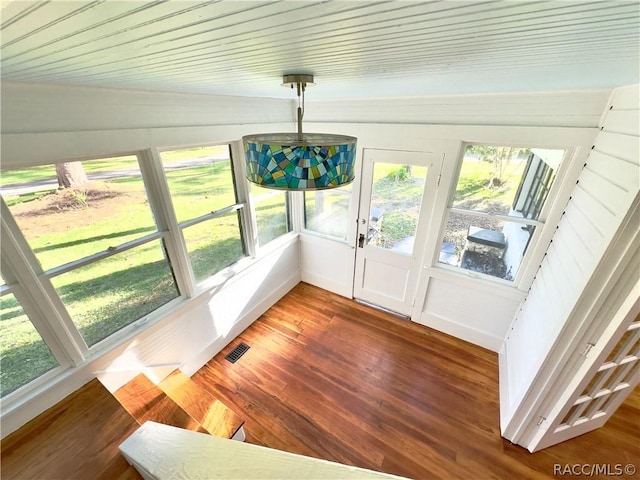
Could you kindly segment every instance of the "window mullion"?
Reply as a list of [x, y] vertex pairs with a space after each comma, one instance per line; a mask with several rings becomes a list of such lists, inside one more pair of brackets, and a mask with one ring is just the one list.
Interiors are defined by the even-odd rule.
[[61, 365], [78, 365], [84, 360], [88, 347], [72, 320], [58, 295], [23, 236], [3, 200], [1, 200], [1, 228], [2, 240], [0, 247], [2, 254], [2, 274], [7, 282], [15, 282], [14, 293], [32, 323]]
[[240, 215], [242, 222], [241, 228], [242, 228], [246, 251], [250, 257], [255, 258], [257, 253], [258, 236], [255, 209], [255, 206], [250, 194], [250, 187], [249, 183], [246, 179], [246, 166], [244, 160], [244, 154], [242, 141], [237, 141], [230, 144], [231, 154], [231, 160], [233, 164], [233, 171], [236, 194], [238, 203], [244, 204], [248, 208], [243, 208]]
[[506, 215], [496, 214], [491, 214], [481, 211], [477, 211], [458, 208], [454, 207], [450, 207], [450, 211], [460, 214], [481, 217], [491, 218], [499, 220], [506, 222], [518, 223], [526, 225], [539, 226], [543, 225], [543, 222], [526, 218]]
[[[299, 233], [305, 228], [304, 215], [305, 204], [304, 199], [304, 192], [289, 192], [290, 206], [290, 216], [292, 224], [292, 231]], [[315, 192], [310, 192], [311, 195]]]
[[149, 201], [158, 230], [167, 232], [164, 238], [165, 247], [174, 276], [180, 292], [188, 297], [192, 297], [196, 293], [195, 278], [190, 262], [186, 246], [174, 210], [168, 185], [165, 178], [160, 155], [156, 148], [151, 148], [139, 154], [139, 162]]
[[127, 242], [116, 247], [109, 247], [109, 249], [60, 266], [48, 270], [44, 273], [50, 278], [69, 272], [80, 267], [88, 265], [117, 254], [155, 240], [164, 237], [164, 234], [160, 232], [155, 232], [138, 239]]

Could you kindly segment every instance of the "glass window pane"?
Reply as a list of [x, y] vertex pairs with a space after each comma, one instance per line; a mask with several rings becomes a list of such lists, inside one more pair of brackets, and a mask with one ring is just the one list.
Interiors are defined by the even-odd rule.
[[[156, 227], [149, 205], [136, 156], [114, 158], [61, 164], [67, 167], [67, 175], [75, 178], [79, 183], [69, 188], [57, 189], [60, 183], [56, 178], [56, 168], [52, 166], [3, 173], [1, 181], [3, 196], [21, 230], [42, 266], [46, 270], [92, 255], [155, 231]], [[86, 181], [77, 180], [84, 175]]]
[[29, 319], [13, 294], [6, 294], [0, 298], [0, 321], [1, 329], [0, 352], [0, 396], [3, 397], [58, 366], [57, 361]]
[[51, 279], [52, 283], [88, 345], [92, 346], [123, 327], [132, 323], [150, 313], [179, 295], [172, 272], [166, 259], [163, 246], [161, 241], [152, 241], [88, 265], [73, 270]]
[[344, 187], [310, 192], [304, 192], [305, 208], [305, 228], [311, 231], [339, 238], [346, 241], [349, 227], [349, 205], [351, 194], [351, 184]]
[[279, 191], [260, 187], [256, 185], [251, 185], [251, 191], [254, 202], [254, 207], [256, 215], [256, 220], [259, 245], [263, 246], [272, 240], [281, 236], [290, 231], [290, 225], [288, 213], [287, 196], [286, 192]]
[[452, 207], [469, 210], [480, 211], [496, 215], [507, 215], [537, 219], [553, 182], [555, 174], [564, 154], [564, 150], [531, 149], [526, 147], [512, 147], [477, 145], [469, 145], [466, 150]]
[[412, 253], [427, 173], [427, 167], [376, 162], [374, 166], [374, 176], [371, 197], [369, 227], [367, 239], [367, 244], [407, 254]]
[[454, 212], [450, 212], [439, 257], [439, 263], [451, 265], [508, 280], [514, 280], [530, 239], [533, 234], [533, 227], [513, 222], [505, 222], [489, 217], [482, 217]]
[[161, 156], [175, 211], [178, 222], [184, 222], [237, 203], [233, 179], [233, 175], [228, 145], [193, 148], [162, 152]]
[[194, 273], [198, 282], [214, 274], [245, 256], [244, 247], [240, 232], [239, 215], [237, 211], [229, 214], [204, 221], [192, 226], [186, 227], [182, 230]]

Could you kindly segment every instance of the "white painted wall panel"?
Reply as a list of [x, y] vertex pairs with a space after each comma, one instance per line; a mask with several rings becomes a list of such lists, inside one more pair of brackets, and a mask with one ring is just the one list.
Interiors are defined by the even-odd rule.
[[306, 100], [305, 120], [323, 122], [391, 123], [406, 124], [499, 125], [530, 126], [597, 127], [611, 90], [595, 90], [575, 92], [548, 92], [476, 95], [439, 96], [326, 100]]
[[2, 133], [74, 132], [83, 131], [190, 126], [198, 126], [290, 122], [293, 129], [293, 100], [150, 92], [80, 87], [3, 83], [0, 88], [2, 99], [1, 121]]
[[593, 172], [600, 177], [618, 186], [628, 192], [637, 189], [640, 184], [640, 179], [637, 175], [637, 165], [632, 162], [624, 161], [600, 152], [592, 151], [589, 157], [589, 161], [585, 169]]
[[302, 233], [300, 237], [300, 268], [301, 279], [306, 282], [347, 297], [351, 298], [353, 290], [354, 248], [347, 243], [336, 241], [313, 235]]
[[492, 286], [471, 281], [465, 281], [450, 274], [442, 278], [430, 277], [424, 302], [425, 306], [419, 322], [420, 323], [481, 346], [493, 351], [498, 351], [504, 339], [504, 333], [524, 297], [523, 293], [509, 287]]
[[634, 135], [640, 128], [640, 117], [637, 112], [637, 110], [613, 110], [608, 113], [606, 119], [608, 132], [630, 135]]
[[501, 420], [503, 431], [515, 428], [517, 409], [524, 409], [525, 400], [560, 334], [583, 298], [584, 289], [600, 268], [601, 261], [639, 193], [640, 173], [638, 117], [640, 113], [638, 102], [638, 84], [615, 91], [610, 102], [611, 108], [606, 110], [601, 122], [601, 130], [594, 141], [594, 145], [550, 246], [520, 312], [516, 315], [501, 355]]

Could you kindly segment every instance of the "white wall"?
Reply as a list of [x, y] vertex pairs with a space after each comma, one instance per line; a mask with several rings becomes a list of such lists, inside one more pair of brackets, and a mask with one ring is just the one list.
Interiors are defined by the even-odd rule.
[[[291, 120], [291, 101], [246, 99], [242, 98], [113, 91], [104, 89], [76, 89], [68, 87], [33, 86], [2, 84], [2, 168], [18, 168], [74, 158], [92, 158], [126, 152], [137, 152], [153, 147], [160, 148], [233, 142], [250, 133], [291, 129], [292, 123], [261, 123], [274, 119]], [[7, 435], [96, 376], [113, 391], [144, 369], [159, 376], [179, 367], [189, 375], [197, 370], [281, 297], [300, 281], [298, 244], [296, 235], [290, 235], [277, 246], [233, 268], [236, 273], [226, 280], [177, 305], [141, 326], [132, 325], [115, 335], [114, 341], [95, 352], [78, 365], [35, 387], [26, 396], [10, 401], [2, 400], [2, 436]], [[254, 117], [260, 106], [269, 106], [272, 112], [257, 123]]]
[[[519, 284], [507, 285], [476, 278], [468, 271], [450, 272], [436, 266], [439, 232], [442, 224], [450, 190], [455, 187], [457, 165], [463, 142], [479, 143], [529, 145], [552, 148], [577, 146], [563, 186], [557, 186], [564, 196], [556, 199], [562, 206], [567, 203], [569, 188], [575, 181], [597, 131], [593, 128], [438, 125], [420, 125], [333, 123], [329, 124], [307, 123], [305, 130], [352, 135], [358, 138], [358, 170], [361, 162], [361, 153], [364, 148], [434, 152], [444, 154], [442, 177], [431, 219], [429, 239], [425, 245], [418, 246], [419, 258], [424, 257], [422, 274], [417, 287], [416, 306], [419, 310], [412, 315], [413, 320], [497, 352], [500, 348], [519, 304], [525, 297], [531, 281], [553, 232], [553, 228], [537, 232], [540, 248], [531, 252], [533, 271], [524, 275]], [[301, 234], [301, 256], [302, 278], [308, 282], [346, 296], [352, 291], [353, 278], [346, 273], [353, 271], [353, 250], [356, 246], [355, 231], [358, 214], [356, 201], [352, 210], [348, 243], [343, 244]], [[549, 225], [555, 225], [562, 213], [561, 209], [548, 218]], [[358, 198], [360, 185], [354, 185], [354, 199]]]
[[[577, 313], [582, 304], [593, 300], [585, 297], [584, 290], [598, 272], [607, 269], [616, 259], [607, 257], [606, 253], [619, 233], [632, 206], [638, 199], [640, 187], [640, 174], [639, 141], [640, 97], [638, 85], [616, 89], [601, 121], [600, 130], [593, 143], [593, 147], [577, 182], [546, 256], [541, 264], [526, 300], [511, 325], [504, 347], [500, 354], [501, 396], [501, 425], [508, 439], [514, 438], [526, 419], [527, 412], [531, 407], [531, 399], [540, 388], [535, 382], [545, 382], [544, 364], [556, 348], [562, 348], [558, 343], [561, 333], [569, 324], [574, 331], [586, 315]], [[637, 222], [632, 220], [630, 228], [638, 228]]]
[[306, 99], [305, 122], [384, 123], [409, 124], [462, 125], [586, 127], [596, 127], [612, 90], [601, 90], [463, 95], [445, 95], [414, 97], [344, 99], [336, 100], [314, 100], [310, 98]]
[[149, 92], [111, 89], [30, 84], [20, 84], [3, 82], [1, 86], [2, 106], [1, 116], [3, 133], [77, 132], [84, 131], [191, 126], [203, 126], [289, 122], [293, 120], [291, 100], [279, 99]]
[[[256, 103], [250, 99], [182, 95], [3, 84], [2, 89], [2, 155], [3, 169], [42, 164], [61, 159], [83, 158], [142, 150], [151, 147], [171, 147], [235, 141], [244, 134], [293, 129], [290, 101], [264, 100], [264, 105], [274, 109], [268, 118], [255, 119]], [[432, 96], [419, 99], [367, 101], [351, 100], [332, 110], [331, 102], [308, 102], [304, 130], [349, 134], [359, 137], [358, 152], [365, 148], [438, 152], [445, 154], [441, 185], [434, 208], [432, 230], [438, 231], [443, 221], [444, 208], [453, 183], [462, 142], [533, 145], [551, 148], [571, 145], [580, 147], [574, 161], [582, 162], [595, 134], [594, 125], [595, 111], [601, 112], [604, 103], [602, 91], [578, 93], [463, 96], [441, 102]], [[96, 358], [67, 375], [62, 381], [36, 393], [23, 407], [7, 411], [3, 417], [3, 436], [98, 374], [114, 389], [131, 374], [130, 365], [158, 368], [180, 365], [192, 372], [301, 278], [349, 297], [353, 284], [352, 271], [358, 201], [353, 201], [351, 230], [346, 244], [303, 235], [300, 244], [290, 244], [272, 254], [282, 255], [280, 263], [272, 264], [273, 255], [260, 260], [253, 271], [257, 275], [243, 275], [219, 292], [211, 291], [189, 301], [156, 324], [100, 358]], [[517, 306], [528, 290], [528, 279], [516, 287], [487, 282], [433, 268], [436, 240], [422, 246], [425, 262], [417, 293], [419, 310], [415, 320], [496, 351]], [[241, 310], [227, 310], [229, 297], [239, 292], [251, 296]], [[354, 183], [353, 197], [357, 200], [360, 186]], [[172, 341], [179, 335], [185, 343]], [[347, 123], [354, 119], [364, 123]]]

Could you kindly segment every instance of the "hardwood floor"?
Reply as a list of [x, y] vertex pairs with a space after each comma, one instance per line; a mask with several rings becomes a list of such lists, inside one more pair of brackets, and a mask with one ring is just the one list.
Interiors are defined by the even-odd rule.
[[[501, 439], [499, 427], [497, 354], [305, 284], [299, 284], [232, 343], [191, 378], [244, 416], [248, 442], [279, 449], [414, 478], [554, 478], [554, 464], [638, 464], [640, 456], [639, 428], [640, 416], [640, 394], [636, 391], [604, 428], [534, 454]], [[235, 365], [223, 357], [242, 340], [251, 347]]]
[[1, 475], [3, 479], [76, 479], [133, 480], [142, 478], [134, 468], [130, 466], [118, 450], [118, 446], [139, 427], [137, 423], [99, 381], [94, 379], [90, 382], [4, 439], [1, 444]]
[[[305, 284], [301, 283], [191, 378], [195, 383], [243, 417], [248, 442], [264, 446], [419, 479], [487, 479], [554, 478], [554, 465], [615, 464], [640, 466], [640, 394], [638, 390], [623, 404], [605, 427], [533, 455], [501, 438], [499, 430], [497, 354]], [[116, 447], [137, 428], [136, 420], [95, 379], [2, 441], [2, 479], [134, 479], [141, 478], [119, 453]], [[132, 408], [136, 415], [149, 415], [158, 399], [157, 388], [146, 385], [138, 393], [151, 399]], [[223, 357], [242, 340], [251, 347], [235, 365]], [[198, 414], [211, 413], [210, 396], [185, 403]], [[162, 388], [172, 389], [181, 379], [179, 374], [161, 383]], [[224, 413], [235, 426], [242, 418]]]

